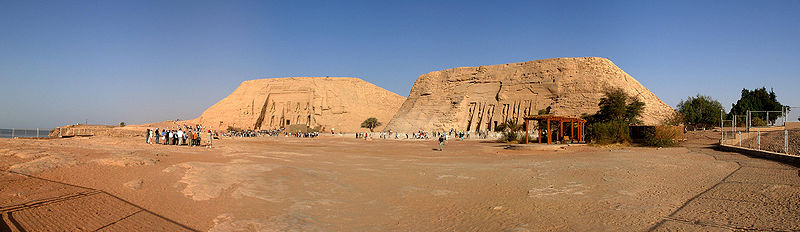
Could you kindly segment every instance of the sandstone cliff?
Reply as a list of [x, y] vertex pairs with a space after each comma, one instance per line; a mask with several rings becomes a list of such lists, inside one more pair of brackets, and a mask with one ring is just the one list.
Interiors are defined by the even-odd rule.
[[385, 125], [391, 118], [406, 98], [357, 78], [335, 77], [291, 77], [253, 80], [243, 82], [235, 91], [203, 112], [201, 116], [195, 119], [187, 121], [187, 124], [199, 124], [210, 126], [215, 129], [223, 130], [230, 126], [245, 129], [266, 130], [270, 129], [287, 128], [291, 125], [306, 125], [312, 128], [320, 127], [329, 132], [332, 127], [338, 132], [349, 132], [366, 130], [360, 127], [360, 123], [370, 117], [375, 117]]
[[560, 58], [530, 61], [526, 62], [476, 67], [463, 67], [432, 72], [421, 75], [414, 84], [408, 97], [387, 126], [387, 130], [401, 131], [406, 132], [420, 130], [447, 130], [451, 129], [472, 131], [492, 129], [504, 121], [513, 119], [521, 120], [522, 116], [536, 114], [541, 109], [551, 107], [551, 113], [563, 115], [579, 115], [583, 113], [591, 114], [597, 112], [599, 99], [603, 96], [603, 90], [610, 87], [620, 87], [630, 95], [636, 96], [645, 103], [645, 111], [640, 119], [646, 124], [657, 124], [674, 111], [638, 82], [607, 59], [595, 57], [583, 58]]

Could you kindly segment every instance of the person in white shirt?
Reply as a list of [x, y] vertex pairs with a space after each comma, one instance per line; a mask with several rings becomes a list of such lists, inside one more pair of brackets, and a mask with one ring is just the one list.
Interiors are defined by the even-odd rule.
[[176, 145], [182, 145], [184, 141], [184, 136], [183, 138], [184, 132], [183, 133], [182, 129], [179, 129], [177, 133], [177, 136], [179, 140], [178, 139], [178, 144]]

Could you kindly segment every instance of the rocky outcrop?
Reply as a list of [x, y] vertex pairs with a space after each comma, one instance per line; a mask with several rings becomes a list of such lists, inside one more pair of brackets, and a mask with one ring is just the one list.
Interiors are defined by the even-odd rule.
[[505, 120], [521, 120], [523, 116], [536, 114], [540, 110], [551, 106], [551, 113], [562, 115], [579, 115], [583, 113], [592, 114], [598, 110], [598, 104], [604, 90], [611, 87], [620, 87], [630, 95], [637, 97], [645, 103], [645, 111], [640, 119], [646, 124], [658, 124], [675, 110], [660, 100], [650, 91], [607, 59], [595, 57], [584, 58], [560, 58], [530, 61], [526, 62], [476, 67], [463, 67], [432, 72], [421, 75], [414, 84], [407, 99], [386, 127], [387, 130], [406, 132], [420, 130], [447, 130], [451, 129], [471, 131], [493, 129]]
[[216, 129], [223, 130], [230, 126], [243, 129], [265, 130], [272, 129], [287, 128], [292, 125], [305, 125], [312, 128], [323, 128], [327, 131], [334, 129], [339, 132], [349, 132], [365, 130], [360, 127], [361, 122], [370, 117], [375, 117], [385, 125], [391, 118], [406, 98], [357, 78], [335, 77], [291, 77], [287, 78], [262, 79], [245, 81], [232, 93], [206, 110], [200, 117], [188, 121], [187, 124], [201, 124]]

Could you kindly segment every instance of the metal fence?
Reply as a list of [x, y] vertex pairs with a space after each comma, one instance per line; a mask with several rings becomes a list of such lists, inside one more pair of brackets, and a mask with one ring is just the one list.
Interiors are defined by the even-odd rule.
[[721, 143], [725, 145], [729, 145], [741, 147], [758, 150], [782, 153], [793, 155], [800, 155], [800, 129], [789, 130], [784, 128], [773, 128], [769, 129], [744, 131], [739, 131], [732, 133], [726, 134]]
[[[750, 112], [746, 115], [736, 115], [730, 120], [723, 120], [721, 134], [722, 138], [720, 143], [726, 145], [735, 146], [757, 150], [788, 154], [791, 155], [800, 155], [800, 122], [797, 121], [796, 115], [791, 115], [788, 107], [783, 111], [771, 112], [763, 111], [754, 111]], [[753, 125], [753, 118], [756, 114], [760, 114], [765, 120], [770, 117], [766, 115], [774, 113], [779, 114], [779, 118], [764, 125]]]
[[0, 138], [14, 138], [35, 137], [48, 137], [48, 135], [53, 128], [10, 128], [8, 129], [0, 129]]

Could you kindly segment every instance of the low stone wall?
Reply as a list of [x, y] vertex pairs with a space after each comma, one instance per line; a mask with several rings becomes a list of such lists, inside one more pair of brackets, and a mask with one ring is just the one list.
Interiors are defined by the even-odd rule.
[[122, 137], [134, 137], [143, 136], [146, 132], [142, 130], [134, 129], [128, 129], [117, 127], [81, 127], [67, 126], [53, 129], [49, 134], [50, 137], [63, 137], [86, 136], [99, 136]]

